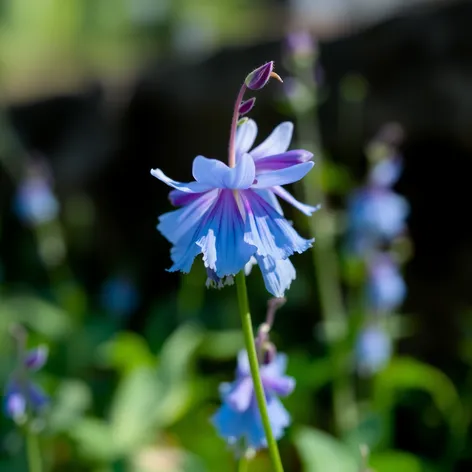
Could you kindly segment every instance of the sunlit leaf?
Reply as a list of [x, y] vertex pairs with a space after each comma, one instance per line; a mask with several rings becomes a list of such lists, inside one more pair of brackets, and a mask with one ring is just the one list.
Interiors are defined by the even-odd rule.
[[78, 448], [81, 455], [89, 459], [101, 461], [110, 461], [114, 459], [116, 455], [116, 449], [113, 442], [111, 429], [108, 424], [101, 420], [89, 418], [84, 418], [78, 422], [70, 432], [71, 437], [77, 442]]

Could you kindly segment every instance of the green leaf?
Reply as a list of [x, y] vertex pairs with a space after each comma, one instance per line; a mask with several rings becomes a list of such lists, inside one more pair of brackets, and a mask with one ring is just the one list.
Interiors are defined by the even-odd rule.
[[0, 319], [2, 324], [7, 325], [14, 323], [24, 324], [34, 330], [50, 339], [57, 339], [62, 338], [69, 334], [72, 328], [72, 323], [69, 315], [58, 307], [37, 297], [26, 295], [15, 295], [3, 299], [0, 308]]
[[374, 470], [380, 472], [424, 472], [424, 468], [421, 460], [417, 457], [411, 454], [399, 451], [387, 451], [385, 452], [372, 454], [369, 461], [369, 466]]
[[54, 396], [54, 401], [51, 412], [48, 419], [48, 427], [55, 432], [70, 430], [81, 418], [84, 413], [91, 403], [91, 393], [89, 388], [84, 382], [77, 380], [64, 380], [60, 385]]
[[224, 331], [206, 332], [199, 350], [199, 355], [207, 358], [221, 360], [233, 359], [237, 355], [238, 351], [242, 349], [244, 345], [244, 339], [241, 330], [226, 330]]
[[294, 434], [294, 442], [299, 452], [304, 468], [304, 472], [359, 472], [359, 461], [355, 454], [344, 444], [331, 436], [321, 431], [310, 428], [301, 428]]
[[70, 433], [71, 437], [77, 442], [79, 453], [84, 457], [90, 460], [109, 462], [113, 460], [116, 456], [116, 449], [113, 443], [112, 434], [110, 427], [104, 421], [91, 418], [82, 418], [74, 427]]

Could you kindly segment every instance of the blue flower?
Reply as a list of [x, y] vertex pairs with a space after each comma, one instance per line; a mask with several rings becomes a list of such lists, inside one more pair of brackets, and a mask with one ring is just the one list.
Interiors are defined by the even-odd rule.
[[22, 364], [19, 367], [11, 376], [7, 384], [4, 399], [4, 409], [7, 416], [20, 423], [30, 411], [33, 414], [40, 413], [49, 402], [49, 398], [39, 385], [33, 382], [30, 377], [31, 373], [40, 370], [44, 365], [47, 359], [48, 351], [44, 346], [40, 346], [28, 352], [22, 360]]
[[367, 297], [370, 308], [377, 312], [391, 312], [398, 308], [403, 303], [407, 291], [405, 282], [394, 260], [387, 254], [379, 253], [369, 261], [368, 271], [367, 292]]
[[366, 187], [359, 190], [352, 195], [348, 203], [349, 227], [352, 249], [356, 252], [361, 253], [375, 246], [384, 242], [389, 242], [404, 232], [406, 228], [406, 221], [409, 211], [409, 206], [406, 199], [387, 188], [373, 187]]
[[280, 124], [265, 141], [250, 151], [257, 134], [257, 126], [253, 120], [249, 120], [238, 128], [235, 144], [236, 165], [232, 168], [220, 161], [197, 156], [193, 164], [193, 182], [183, 183], [172, 180], [159, 169], [152, 169], [152, 175], [175, 189], [169, 193], [171, 203], [182, 208], [160, 216], [157, 228], [173, 245], [171, 252], [172, 266], [169, 271], [189, 272], [196, 256], [202, 254], [205, 267], [210, 271], [212, 281], [234, 276], [254, 257], [259, 264], [268, 291], [277, 297], [281, 297], [295, 277], [294, 269], [288, 259], [293, 253], [301, 253], [311, 247], [313, 241], [302, 238], [293, 228], [291, 223], [285, 219], [277, 197], [282, 198], [306, 214], [311, 215], [317, 208], [300, 203], [281, 186], [301, 180], [313, 166], [312, 154], [304, 150], [287, 151], [293, 133], [293, 125], [289, 122]]
[[[245, 448], [259, 449], [267, 446], [266, 439], [254, 391], [247, 354], [245, 351], [240, 351], [238, 358], [238, 365], [236, 373], [236, 380], [230, 384], [222, 384], [221, 393], [223, 404], [211, 420], [221, 436], [232, 446], [243, 440]], [[295, 387], [295, 380], [291, 377], [284, 375], [286, 369], [287, 357], [282, 354], [278, 354], [271, 362], [260, 366], [261, 378], [266, 398], [271, 427], [275, 438], [279, 439], [283, 436], [285, 429], [290, 425], [290, 416], [280, 401], [278, 397], [289, 395]]]
[[371, 325], [361, 331], [358, 337], [356, 345], [356, 359], [359, 372], [364, 375], [371, 375], [379, 371], [386, 366], [392, 355], [392, 341], [386, 332], [380, 328], [374, 325]]

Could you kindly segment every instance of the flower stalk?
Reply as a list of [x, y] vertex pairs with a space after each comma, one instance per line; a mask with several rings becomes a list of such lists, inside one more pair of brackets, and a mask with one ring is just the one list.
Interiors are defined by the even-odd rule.
[[26, 433], [26, 445], [28, 461], [28, 468], [29, 472], [42, 472], [42, 465], [40, 448], [38, 435], [31, 431], [31, 428], [29, 427]]
[[277, 444], [271, 428], [263, 387], [260, 374], [258, 358], [256, 349], [248, 300], [245, 276], [244, 272], [240, 271], [235, 277], [236, 286], [237, 288], [238, 304], [240, 313], [245, 344], [248, 356], [255, 394], [266, 438], [270, 456], [274, 467], [274, 472], [283, 472], [283, 468]]

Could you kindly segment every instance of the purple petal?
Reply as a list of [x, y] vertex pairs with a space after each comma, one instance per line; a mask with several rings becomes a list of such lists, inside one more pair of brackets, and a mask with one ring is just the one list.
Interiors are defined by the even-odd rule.
[[5, 397], [5, 412], [7, 416], [13, 419], [17, 419], [23, 417], [26, 412], [26, 402], [24, 396], [19, 392], [13, 392]]
[[296, 277], [296, 272], [293, 265], [289, 259], [278, 260], [274, 261], [271, 257], [266, 257], [256, 256], [264, 281], [266, 289], [270, 293], [276, 297], [283, 297], [286, 290], [288, 290], [292, 282]]
[[290, 122], [283, 122], [276, 127], [269, 136], [260, 145], [253, 149], [250, 153], [254, 160], [257, 160], [269, 156], [284, 153], [288, 148], [292, 139], [293, 129], [293, 124]]
[[203, 254], [203, 260], [205, 267], [209, 268], [215, 271], [219, 278], [229, 275], [233, 275], [241, 271], [254, 253], [256, 248], [244, 240], [245, 225], [235, 199], [234, 193], [230, 190], [222, 190], [216, 203], [212, 209], [204, 225], [195, 237], [196, 244], [200, 247]]
[[298, 164], [302, 163], [307, 162], [313, 157], [313, 154], [305, 150], [293, 150], [282, 153], [261, 158], [255, 161], [256, 167], [256, 175], [261, 172], [277, 170], [286, 168]]
[[225, 399], [229, 406], [235, 410], [242, 412], [249, 408], [254, 391], [252, 377], [246, 377], [241, 379], [234, 382], [230, 391], [226, 394]]
[[288, 184], [298, 181], [306, 175], [310, 171], [314, 164], [313, 162], [307, 162], [305, 163], [299, 164], [283, 169], [268, 172], [257, 175], [256, 184], [255, 182], [250, 188], [266, 188]]
[[40, 410], [46, 406], [49, 402], [49, 398], [41, 387], [35, 384], [30, 383], [27, 390], [28, 401], [31, 403], [32, 408], [36, 411]]
[[280, 186], [276, 186], [271, 189], [273, 192], [275, 194], [286, 201], [306, 215], [311, 216], [315, 212], [321, 208], [320, 204], [315, 207], [302, 203], [297, 200], [286, 190]]
[[262, 88], [266, 85], [270, 78], [275, 62], [271, 61], [259, 67], [250, 73], [245, 79], [245, 83], [248, 88], [252, 90], [258, 90]]
[[180, 190], [175, 189], [170, 191], [168, 196], [170, 201], [172, 205], [177, 206], [184, 206], [194, 202], [201, 196], [204, 194], [202, 193], [190, 193], [184, 192]]
[[240, 156], [248, 152], [253, 145], [257, 135], [257, 126], [254, 120], [250, 119], [248, 121], [241, 125], [237, 129], [235, 143], [236, 157], [238, 160]]
[[271, 393], [276, 394], [280, 396], [286, 396], [290, 394], [294, 390], [295, 386], [295, 381], [292, 377], [286, 376], [282, 376], [278, 377], [264, 377], [263, 382], [265, 390]]
[[289, 222], [281, 215], [261, 197], [255, 192], [250, 190], [240, 192], [242, 202], [246, 213], [246, 230], [244, 238], [247, 243], [257, 247], [257, 255], [266, 257], [269, 256], [274, 260], [278, 260], [285, 259], [295, 252], [301, 253], [311, 247], [313, 240], [307, 240], [298, 235]]
[[238, 377], [247, 376], [251, 376], [250, 367], [248, 356], [246, 350], [242, 350], [238, 352], [237, 365], [237, 375]]
[[251, 97], [251, 98], [247, 100], [242, 102], [239, 107], [239, 109], [238, 111], [240, 115], [244, 115], [250, 112], [254, 106], [256, 99], [255, 97]]
[[188, 193], [192, 193], [205, 192], [213, 188], [211, 185], [207, 185], [197, 182], [182, 183], [171, 179], [164, 174], [160, 169], [156, 168], [151, 170], [151, 174], [158, 179], [170, 186], [182, 192]]
[[36, 371], [42, 368], [46, 362], [48, 355], [48, 348], [45, 346], [38, 346], [38, 347], [29, 351], [26, 355], [24, 362], [26, 368], [32, 371]]
[[250, 187], [254, 181], [255, 177], [255, 166], [253, 160], [249, 154], [242, 154], [239, 158], [234, 168], [229, 167], [221, 161], [206, 158], [202, 156], [198, 156], [194, 159], [192, 172], [194, 177], [199, 183], [207, 185], [213, 188], [238, 189], [245, 189]]

